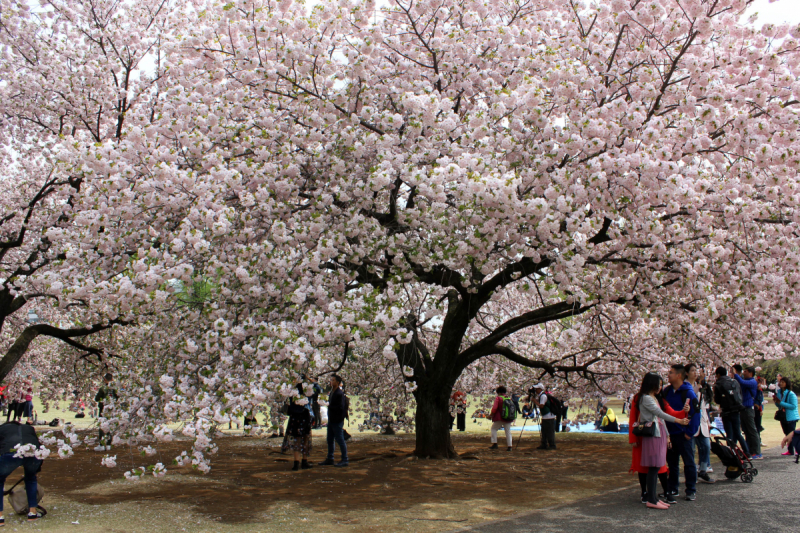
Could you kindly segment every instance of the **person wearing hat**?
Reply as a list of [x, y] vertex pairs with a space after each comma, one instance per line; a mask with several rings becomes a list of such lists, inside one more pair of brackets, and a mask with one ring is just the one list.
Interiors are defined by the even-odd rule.
[[748, 448], [751, 454], [751, 459], [762, 459], [760, 437], [755, 424], [755, 416], [754, 405], [758, 387], [755, 377], [755, 369], [752, 365], [743, 369], [739, 364], [732, 366], [733, 376], [740, 385], [742, 394], [742, 404], [744, 408], [740, 413], [741, 426], [746, 439]]
[[532, 396], [533, 403], [539, 408], [541, 417], [541, 427], [540, 431], [541, 437], [541, 444], [537, 449], [547, 450], [548, 449], [556, 449], [555, 438], [555, 432], [556, 416], [552, 411], [549, 398], [545, 392], [545, 388], [543, 384], [539, 383], [534, 386], [534, 393]]

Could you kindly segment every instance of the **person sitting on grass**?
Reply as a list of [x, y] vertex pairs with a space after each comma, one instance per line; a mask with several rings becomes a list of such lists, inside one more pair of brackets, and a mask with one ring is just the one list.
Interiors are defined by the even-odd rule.
[[610, 408], [604, 405], [601, 409], [600, 413], [602, 417], [599, 424], [599, 429], [604, 432], [619, 432], [619, 427], [614, 411]]

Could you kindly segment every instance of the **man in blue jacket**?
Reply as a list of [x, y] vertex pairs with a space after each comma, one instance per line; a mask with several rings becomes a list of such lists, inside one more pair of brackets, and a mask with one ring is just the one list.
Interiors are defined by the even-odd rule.
[[740, 413], [741, 424], [747, 443], [748, 448], [751, 454], [751, 459], [762, 459], [761, 450], [760, 436], [756, 428], [754, 407], [755, 401], [758, 391], [758, 386], [755, 377], [755, 367], [749, 366], [744, 369], [739, 364], [732, 366], [733, 376], [740, 384], [742, 395], [742, 404], [745, 408]]
[[669, 384], [662, 391], [665, 401], [676, 411], [682, 411], [687, 400], [690, 404], [690, 410], [688, 416], [690, 423], [685, 426], [674, 423], [667, 423], [671, 446], [667, 451], [667, 460], [669, 471], [668, 491], [666, 498], [667, 503], [676, 503], [679, 485], [679, 472], [680, 460], [683, 459], [687, 501], [694, 501], [696, 497], [697, 469], [692, 448], [692, 438], [699, 428], [700, 418], [698, 399], [690, 383], [685, 381], [686, 375], [685, 367], [680, 364], [673, 364], [669, 370], [668, 379]]

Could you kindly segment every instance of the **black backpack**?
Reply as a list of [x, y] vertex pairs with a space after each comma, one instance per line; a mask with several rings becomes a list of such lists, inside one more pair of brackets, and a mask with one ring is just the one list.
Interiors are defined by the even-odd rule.
[[508, 422], [516, 420], [517, 412], [516, 406], [512, 399], [507, 397], [500, 397], [502, 401], [500, 408], [501, 410], [501, 419]]
[[564, 405], [562, 401], [557, 398], [553, 396], [548, 392], [545, 393], [549, 403], [549, 408], [551, 413], [557, 416], [559, 416], [563, 414]]
[[733, 413], [742, 411], [744, 409], [741, 389], [738, 382], [730, 378], [725, 379], [718, 379], [715, 387], [719, 401], [718, 403], [724, 413]]

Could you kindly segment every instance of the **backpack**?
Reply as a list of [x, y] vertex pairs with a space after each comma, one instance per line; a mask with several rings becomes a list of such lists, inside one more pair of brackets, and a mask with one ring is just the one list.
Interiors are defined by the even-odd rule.
[[719, 405], [724, 413], [734, 413], [744, 410], [741, 389], [739, 383], [729, 377], [728, 379], [721, 379], [717, 380], [716, 387], [719, 398]]
[[514, 421], [517, 415], [517, 411], [516, 406], [511, 398], [505, 397], [500, 397], [502, 401], [500, 408], [500, 413], [502, 421]]
[[544, 392], [548, 400], [550, 412], [556, 416], [559, 416], [563, 414], [564, 406], [563, 402], [557, 398], [553, 396], [548, 392]]

